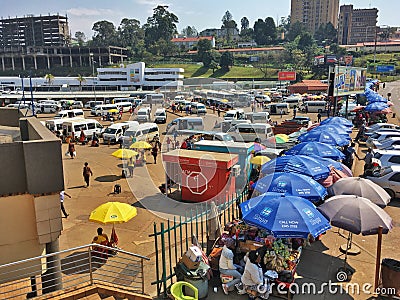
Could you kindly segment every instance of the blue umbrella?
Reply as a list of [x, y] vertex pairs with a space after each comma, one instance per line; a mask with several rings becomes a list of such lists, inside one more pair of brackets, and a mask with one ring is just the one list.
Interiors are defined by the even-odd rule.
[[312, 132], [332, 133], [340, 136], [340, 137], [349, 141], [351, 140], [350, 134], [342, 130], [338, 127], [336, 127], [332, 125], [321, 125], [323, 126], [319, 126], [309, 131], [309, 132], [314, 131]]
[[386, 103], [382, 102], [374, 102], [370, 104], [369, 104], [365, 107], [365, 111], [372, 112], [378, 112], [383, 110], [389, 107]]
[[342, 117], [331, 117], [322, 121], [320, 124], [323, 125], [327, 124], [334, 125], [334, 126], [338, 124], [343, 125], [343, 126], [352, 128], [353, 126], [352, 122]]
[[343, 164], [339, 162], [329, 158], [326, 158], [320, 157], [316, 155], [311, 155], [308, 157], [318, 160], [318, 162], [324, 165], [329, 168], [332, 167], [333, 167], [338, 170], [343, 170]]
[[310, 233], [314, 238], [325, 232], [331, 228], [329, 221], [318, 211], [312, 203], [300, 197], [271, 195], [267, 193], [243, 202], [240, 206], [242, 211], [244, 221], [251, 225], [271, 231], [276, 238], [307, 238]]
[[330, 172], [329, 168], [319, 162], [314, 158], [302, 155], [287, 155], [278, 157], [268, 162], [262, 166], [261, 173], [265, 174], [277, 172], [291, 172], [306, 175], [311, 177], [315, 180], [325, 179], [329, 176]]
[[342, 135], [347, 135], [351, 133], [352, 132], [352, 128], [344, 126], [340, 124], [331, 124], [327, 123], [329, 124], [324, 124], [313, 128], [312, 130], [324, 130]]
[[298, 139], [301, 142], [320, 142], [331, 145], [336, 146], [344, 146], [349, 144], [349, 140], [348, 140], [342, 136], [334, 133], [321, 131], [316, 131], [312, 130], [308, 132], [299, 136]]
[[335, 147], [330, 145], [318, 142], [304, 142], [294, 146], [290, 149], [285, 152], [285, 154], [290, 155], [314, 155], [325, 158], [329, 158], [335, 160], [340, 160], [345, 158], [345, 155]]
[[327, 190], [323, 186], [313, 179], [305, 175], [294, 173], [281, 172], [277, 172], [272, 174], [267, 175], [258, 180], [254, 188], [254, 189], [260, 193], [272, 192], [295, 196], [302, 197], [314, 202], [317, 202], [323, 199], [327, 194]]

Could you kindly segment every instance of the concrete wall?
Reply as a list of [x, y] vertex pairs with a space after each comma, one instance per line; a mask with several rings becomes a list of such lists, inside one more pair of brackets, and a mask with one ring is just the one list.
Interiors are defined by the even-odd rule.
[[17, 108], [13, 108], [1, 107], [0, 110], [0, 125], [5, 126], [18, 127], [19, 125], [19, 118], [23, 116], [22, 115]]
[[22, 143], [19, 142], [15, 143], [0, 144], [0, 167], [1, 165], [0, 174], [0, 195], [5, 195], [19, 193], [23, 193], [27, 190], [24, 152]]

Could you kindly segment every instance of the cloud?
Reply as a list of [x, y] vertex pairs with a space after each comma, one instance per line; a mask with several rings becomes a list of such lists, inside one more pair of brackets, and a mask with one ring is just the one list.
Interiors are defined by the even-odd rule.
[[163, 6], [164, 5], [168, 5], [166, 6], [170, 5], [166, 3], [160, 3], [160, 1], [158, 0], [135, 0], [136, 3], [140, 5], [145, 5], [153, 7], [157, 7], [159, 5]]
[[79, 7], [75, 8], [72, 8], [67, 10], [67, 12], [69, 15], [80, 16], [97, 16], [110, 15], [115, 14], [115, 11], [114, 11], [110, 9], [98, 9], [84, 8]]

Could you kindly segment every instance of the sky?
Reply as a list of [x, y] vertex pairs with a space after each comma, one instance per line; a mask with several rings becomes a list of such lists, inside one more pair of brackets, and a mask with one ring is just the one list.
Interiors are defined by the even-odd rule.
[[[33, 0], [0, 0], [0, 17], [5, 18], [12, 17], [22, 17], [30, 14], [37, 15], [58, 14], [68, 16], [70, 29], [73, 36], [76, 31], [83, 31], [88, 39], [93, 35], [92, 27], [95, 22], [105, 20], [112, 22], [117, 27], [123, 18], [138, 19], [142, 24], [146, 23], [147, 18], [152, 15], [153, 9], [158, 5], [168, 5], [168, 10], [179, 17], [178, 32], [188, 26], [194, 26], [199, 32], [207, 28], [220, 28], [223, 15], [228, 9], [240, 28], [240, 18], [245, 16], [249, 19], [251, 28], [258, 18], [272, 17], [277, 20], [290, 14], [290, 0], [203, 0], [199, 1], [189, 0], [116, 0], [112, 1], [106, 0], [49, 0], [45, 1]], [[400, 0], [340, 0], [340, 4], [353, 4], [355, 8], [369, 8], [375, 7], [379, 8], [378, 19], [378, 25], [400, 26], [398, 19], [398, 13], [400, 9]]]

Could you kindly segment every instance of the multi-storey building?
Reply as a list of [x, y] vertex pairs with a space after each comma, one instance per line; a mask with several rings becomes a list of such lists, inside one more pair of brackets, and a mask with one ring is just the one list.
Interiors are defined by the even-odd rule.
[[310, 32], [315, 33], [318, 28], [322, 24], [332, 23], [335, 28], [337, 28], [339, 5], [339, 0], [291, 0], [291, 22], [294, 23], [298, 21], [302, 23], [307, 27]]
[[340, 9], [338, 31], [338, 40], [339, 44], [344, 45], [353, 45], [362, 42], [370, 42], [375, 41], [377, 34], [377, 26], [378, 10], [377, 8], [363, 9], [353, 9], [353, 5], [342, 5]]

